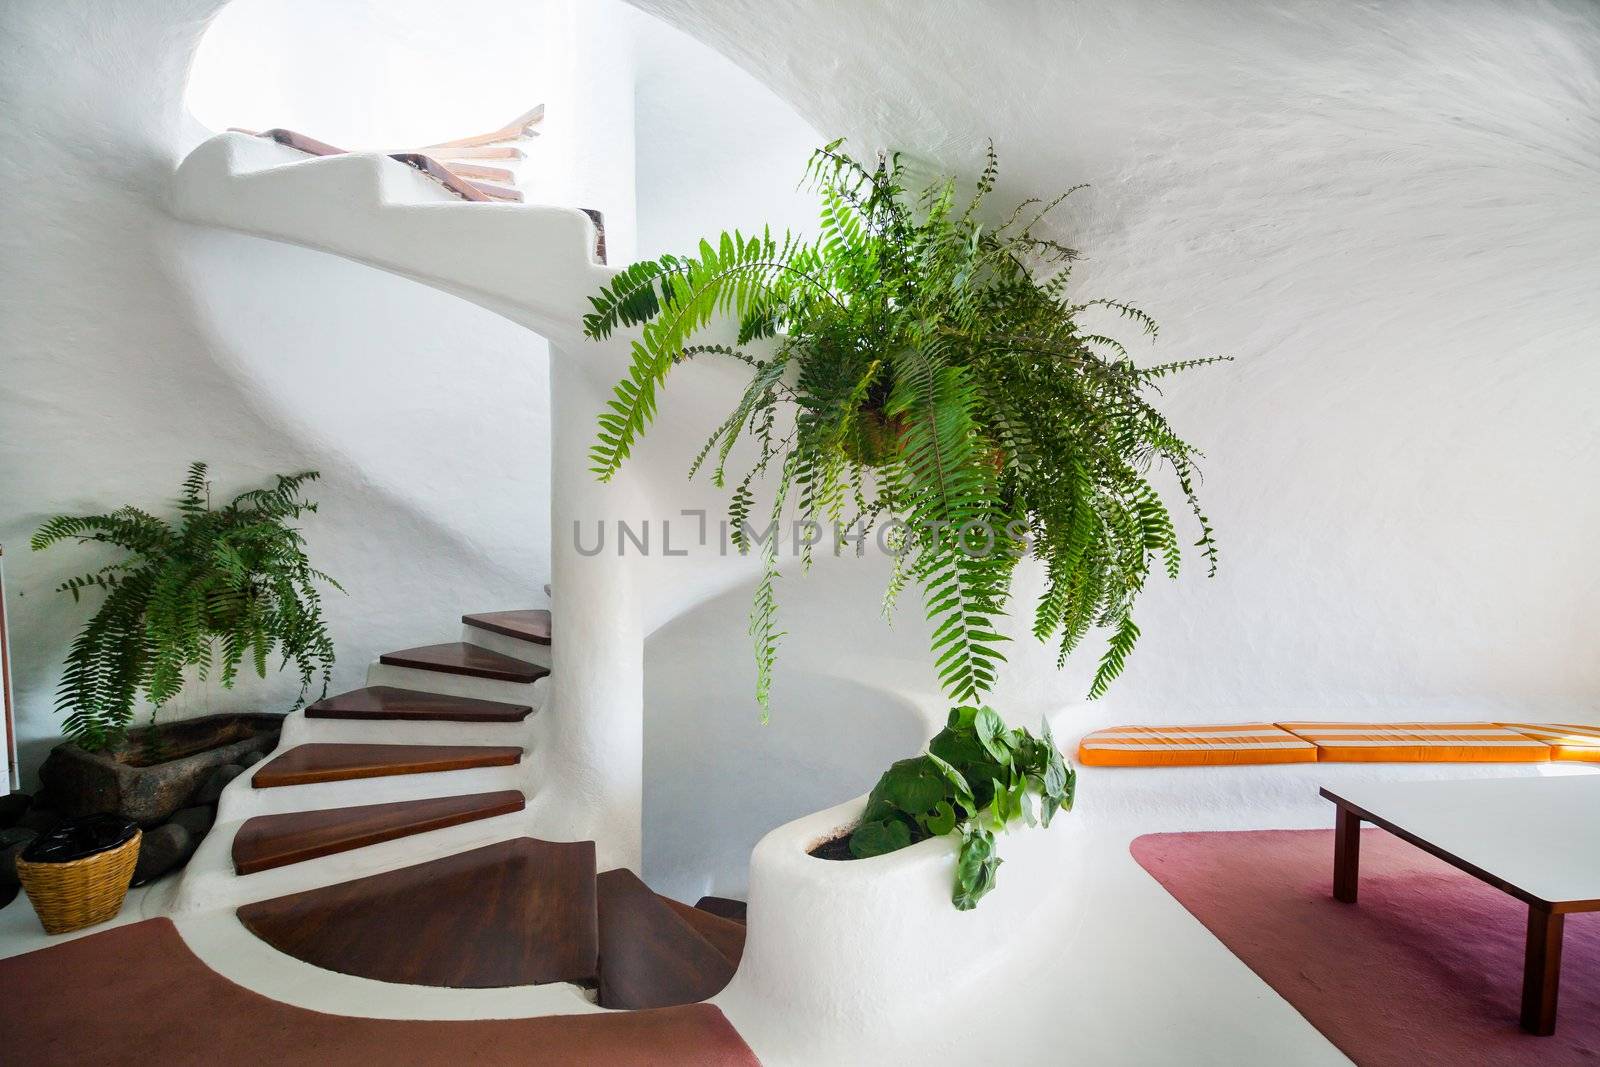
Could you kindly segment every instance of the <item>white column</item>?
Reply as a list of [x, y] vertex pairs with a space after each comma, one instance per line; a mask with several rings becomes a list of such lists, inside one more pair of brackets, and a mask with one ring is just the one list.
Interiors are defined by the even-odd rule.
[[641, 570], [635, 556], [618, 556], [617, 520], [642, 518], [645, 506], [638, 482], [625, 469], [610, 483], [600, 484], [589, 470], [587, 451], [594, 433], [594, 415], [600, 405], [599, 387], [577, 361], [590, 352], [570, 353], [552, 347], [552, 610], [555, 628], [552, 651], [551, 699], [547, 707], [549, 750], [541, 761], [546, 773], [559, 781], [559, 802], [574, 835], [594, 838], [602, 867], [625, 865], [638, 869], [641, 859], [643, 730], [643, 639], [637, 582]]

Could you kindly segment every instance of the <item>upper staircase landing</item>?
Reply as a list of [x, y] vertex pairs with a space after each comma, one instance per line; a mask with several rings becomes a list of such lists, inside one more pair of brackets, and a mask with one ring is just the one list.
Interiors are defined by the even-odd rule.
[[378, 152], [312, 156], [265, 138], [230, 131], [207, 139], [187, 156], [174, 175], [170, 204], [175, 215], [190, 222], [222, 227], [333, 253], [414, 279], [476, 303], [556, 340], [578, 341], [589, 295], [616, 273], [603, 265], [598, 219], [585, 209], [501, 202], [470, 204], [418, 170]]

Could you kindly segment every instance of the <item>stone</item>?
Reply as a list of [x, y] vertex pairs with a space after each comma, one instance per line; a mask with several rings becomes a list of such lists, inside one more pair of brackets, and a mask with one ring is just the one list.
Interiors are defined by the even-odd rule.
[[16, 859], [37, 835], [31, 830], [14, 828], [5, 831], [5, 835], [10, 835], [0, 847], [0, 894], [5, 893], [6, 889], [15, 889], [23, 883], [16, 875]]
[[18, 843], [26, 844], [38, 836], [38, 832], [30, 828], [22, 827], [15, 827], [0, 831], [0, 848], [8, 848]]
[[253, 714], [225, 714], [156, 725], [153, 757], [150, 728], [129, 731], [125, 738], [107, 750], [90, 752], [68, 742], [54, 747], [39, 774], [51, 802], [69, 816], [114, 812], [148, 827], [161, 823], [178, 809], [195, 802], [190, 798], [216, 767], [235, 763], [250, 752], [266, 752], [276, 747], [282, 724], [281, 715]]
[[32, 798], [29, 794], [21, 792], [15, 792], [0, 796], [0, 829], [9, 828], [16, 825], [19, 820], [25, 815], [32, 803]]
[[210, 829], [215, 817], [214, 809], [208, 805], [197, 805], [181, 809], [173, 814], [168, 823], [180, 825], [198, 842]]
[[175, 823], [168, 823], [144, 833], [131, 884], [135, 886], [143, 885], [179, 867], [189, 859], [198, 843], [182, 825]]
[[27, 812], [17, 823], [17, 827], [29, 829], [39, 833], [47, 832], [63, 821], [66, 817], [62, 812], [35, 804]]
[[248, 768], [260, 762], [265, 758], [265, 753], [258, 751], [248, 753], [235, 762], [241, 767]]
[[191, 798], [191, 805], [203, 805], [216, 804], [224, 788], [235, 778], [244, 773], [245, 768], [236, 764], [229, 764], [215, 768]]

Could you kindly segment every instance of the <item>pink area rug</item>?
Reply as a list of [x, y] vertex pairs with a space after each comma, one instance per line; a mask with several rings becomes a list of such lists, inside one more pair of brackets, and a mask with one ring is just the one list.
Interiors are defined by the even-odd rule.
[[[1600, 912], [1568, 915], [1556, 1034], [1534, 1037], [1517, 1027], [1527, 906], [1381, 830], [1363, 831], [1358, 904], [1345, 905], [1331, 899], [1332, 831], [1268, 831], [1155, 834], [1137, 838], [1130, 847], [1136, 860], [1233, 952], [1348, 1056], [1362, 1066], [1450, 1064], [1583, 1064], [1600, 1067]], [[1600, 847], [1598, 842], [1573, 842], [1575, 848]]]

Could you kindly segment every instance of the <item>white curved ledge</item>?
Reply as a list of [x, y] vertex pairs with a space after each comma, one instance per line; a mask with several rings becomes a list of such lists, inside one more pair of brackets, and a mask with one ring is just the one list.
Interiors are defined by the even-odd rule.
[[571, 337], [588, 306], [586, 297], [616, 272], [591, 261], [596, 228], [582, 210], [547, 205], [466, 203], [407, 165], [373, 152], [314, 158], [266, 139], [239, 133], [223, 133], [206, 140], [185, 158], [171, 182], [170, 209], [180, 218], [326, 251], [423, 282], [478, 304], [551, 337]]
[[950, 901], [958, 844], [955, 836], [931, 839], [887, 855], [857, 861], [820, 861], [807, 850], [851, 825], [865, 806], [865, 796], [779, 827], [761, 840], [752, 856], [747, 940], [743, 960], [730, 986], [714, 999], [765, 1062], [871, 1062], [932, 1029], [948, 1028], [980, 985], [1013, 983], [1015, 965], [1053, 935], [1064, 941], [1077, 923], [1082, 898], [1072, 891], [1071, 862], [1081, 843], [1079, 824], [1070, 812], [1058, 816], [1049, 829], [1016, 825], [998, 839], [1002, 864], [996, 886], [973, 911], [958, 911]]

